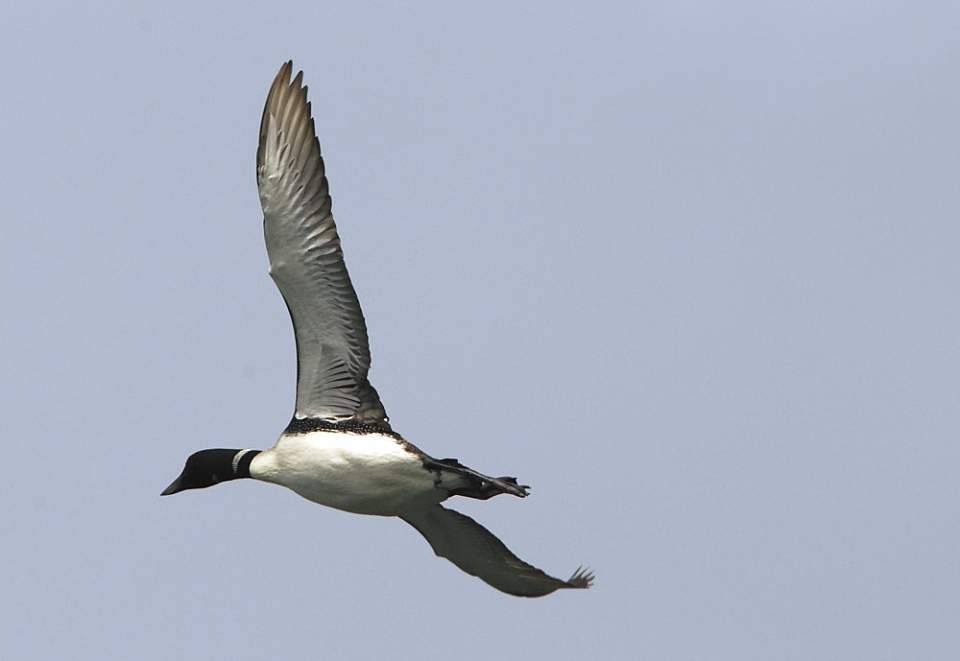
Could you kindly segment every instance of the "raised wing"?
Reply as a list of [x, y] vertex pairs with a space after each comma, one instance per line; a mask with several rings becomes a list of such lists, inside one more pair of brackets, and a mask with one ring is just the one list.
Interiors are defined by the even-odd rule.
[[290, 82], [292, 61], [282, 66], [271, 87], [262, 116], [257, 157], [257, 181], [264, 218], [264, 229], [271, 275], [280, 290], [292, 317], [297, 345], [298, 373], [295, 417], [378, 424], [388, 428], [386, 414], [376, 392], [367, 379], [370, 362], [367, 332], [360, 305], [347, 271], [332, 213], [327, 179], [307, 96], [307, 87], [302, 85], [302, 71]]
[[437, 504], [427, 509], [406, 513], [401, 517], [420, 532], [424, 536], [438, 556], [446, 558], [466, 573], [478, 577], [496, 589], [515, 596], [534, 597], [544, 596], [562, 588], [589, 588], [593, 580], [593, 572], [578, 569], [567, 582], [553, 577], [519, 559], [493, 534], [469, 517]]

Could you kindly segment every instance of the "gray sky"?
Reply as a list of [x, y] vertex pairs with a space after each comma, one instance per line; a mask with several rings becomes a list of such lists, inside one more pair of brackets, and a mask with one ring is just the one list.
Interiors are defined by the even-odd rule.
[[[811, 659], [956, 659], [960, 582], [960, 315], [957, 304], [960, 12], [954, 2], [657, 2], [483, 4], [471, 11], [440, 3], [234, 3], [228, 11], [179, 3], [6, 3], [0, 13], [3, 239], [0, 243], [3, 480], [0, 532], [6, 569], [0, 603], [0, 659], [490, 658]], [[257, 126], [269, 82], [287, 57], [306, 73], [348, 263], [370, 327], [374, 381], [398, 430], [428, 452], [533, 484], [533, 498], [457, 503], [540, 568], [565, 576], [582, 562], [598, 571], [595, 589], [529, 601], [503, 596], [434, 557], [424, 540], [400, 521], [348, 515], [316, 506], [274, 486], [245, 481], [162, 499], [158, 495], [195, 448], [271, 446], [293, 410], [294, 342], [284, 305], [268, 276], [254, 175]]]

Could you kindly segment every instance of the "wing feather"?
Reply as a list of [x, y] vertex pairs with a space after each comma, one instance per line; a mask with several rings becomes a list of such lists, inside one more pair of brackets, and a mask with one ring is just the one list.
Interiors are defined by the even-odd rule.
[[515, 596], [541, 597], [563, 588], [589, 588], [593, 580], [593, 573], [580, 568], [566, 581], [555, 578], [518, 558], [493, 534], [470, 517], [437, 504], [427, 509], [404, 513], [401, 517], [423, 535], [438, 556], [446, 558], [463, 571], [477, 577], [498, 590]]
[[302, 71], [291, 81], [292, 61], [283, 64], [270, 88], [262, 116], [257, 157], [257, 183], [264, 216], [264, 231], [272, 276], [286, 303], [293, 322], [297, 345], [298, 375], [295, 417], [300, 418], [319, 418], [331, 421], [355, 420], [387, 426], [387, 416], [376, 392], [367, 379], [370, 363], [367, 331], [362, 311], [345, 265], [333, 215], [329, 187], [307, 95], [307, 87], [302, 85]]

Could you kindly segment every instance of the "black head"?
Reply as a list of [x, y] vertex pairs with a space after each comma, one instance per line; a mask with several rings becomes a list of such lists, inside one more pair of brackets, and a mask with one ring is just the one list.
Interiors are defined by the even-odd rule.
[[209, 449], [196, 452], [189, 457], [181, 474], [160, 495], [170, 495], [188, 489], [206, 488], [222, 482], [240, 478], [250, 477], [250, 464], [259, 451], [255, 450], [221, 449]]

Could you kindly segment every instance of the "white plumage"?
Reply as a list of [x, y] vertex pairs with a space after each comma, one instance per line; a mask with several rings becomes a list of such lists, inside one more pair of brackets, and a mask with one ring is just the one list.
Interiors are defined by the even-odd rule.
[[283, 435], [274, 448], [263, 452], [253, 459], [250, 468], [251, 477], [284, 486], [313, 502], [354, 513], [391, 516], [437, 504], [447, 497], [445, 491], [436, 487], [454, 488], [465, 485], [465, 481], [454, 473], [438, 476], [424, 469], [421, 459], [391, 436], [376, 433], [366, 434], [319, 431], [303, 434]]

